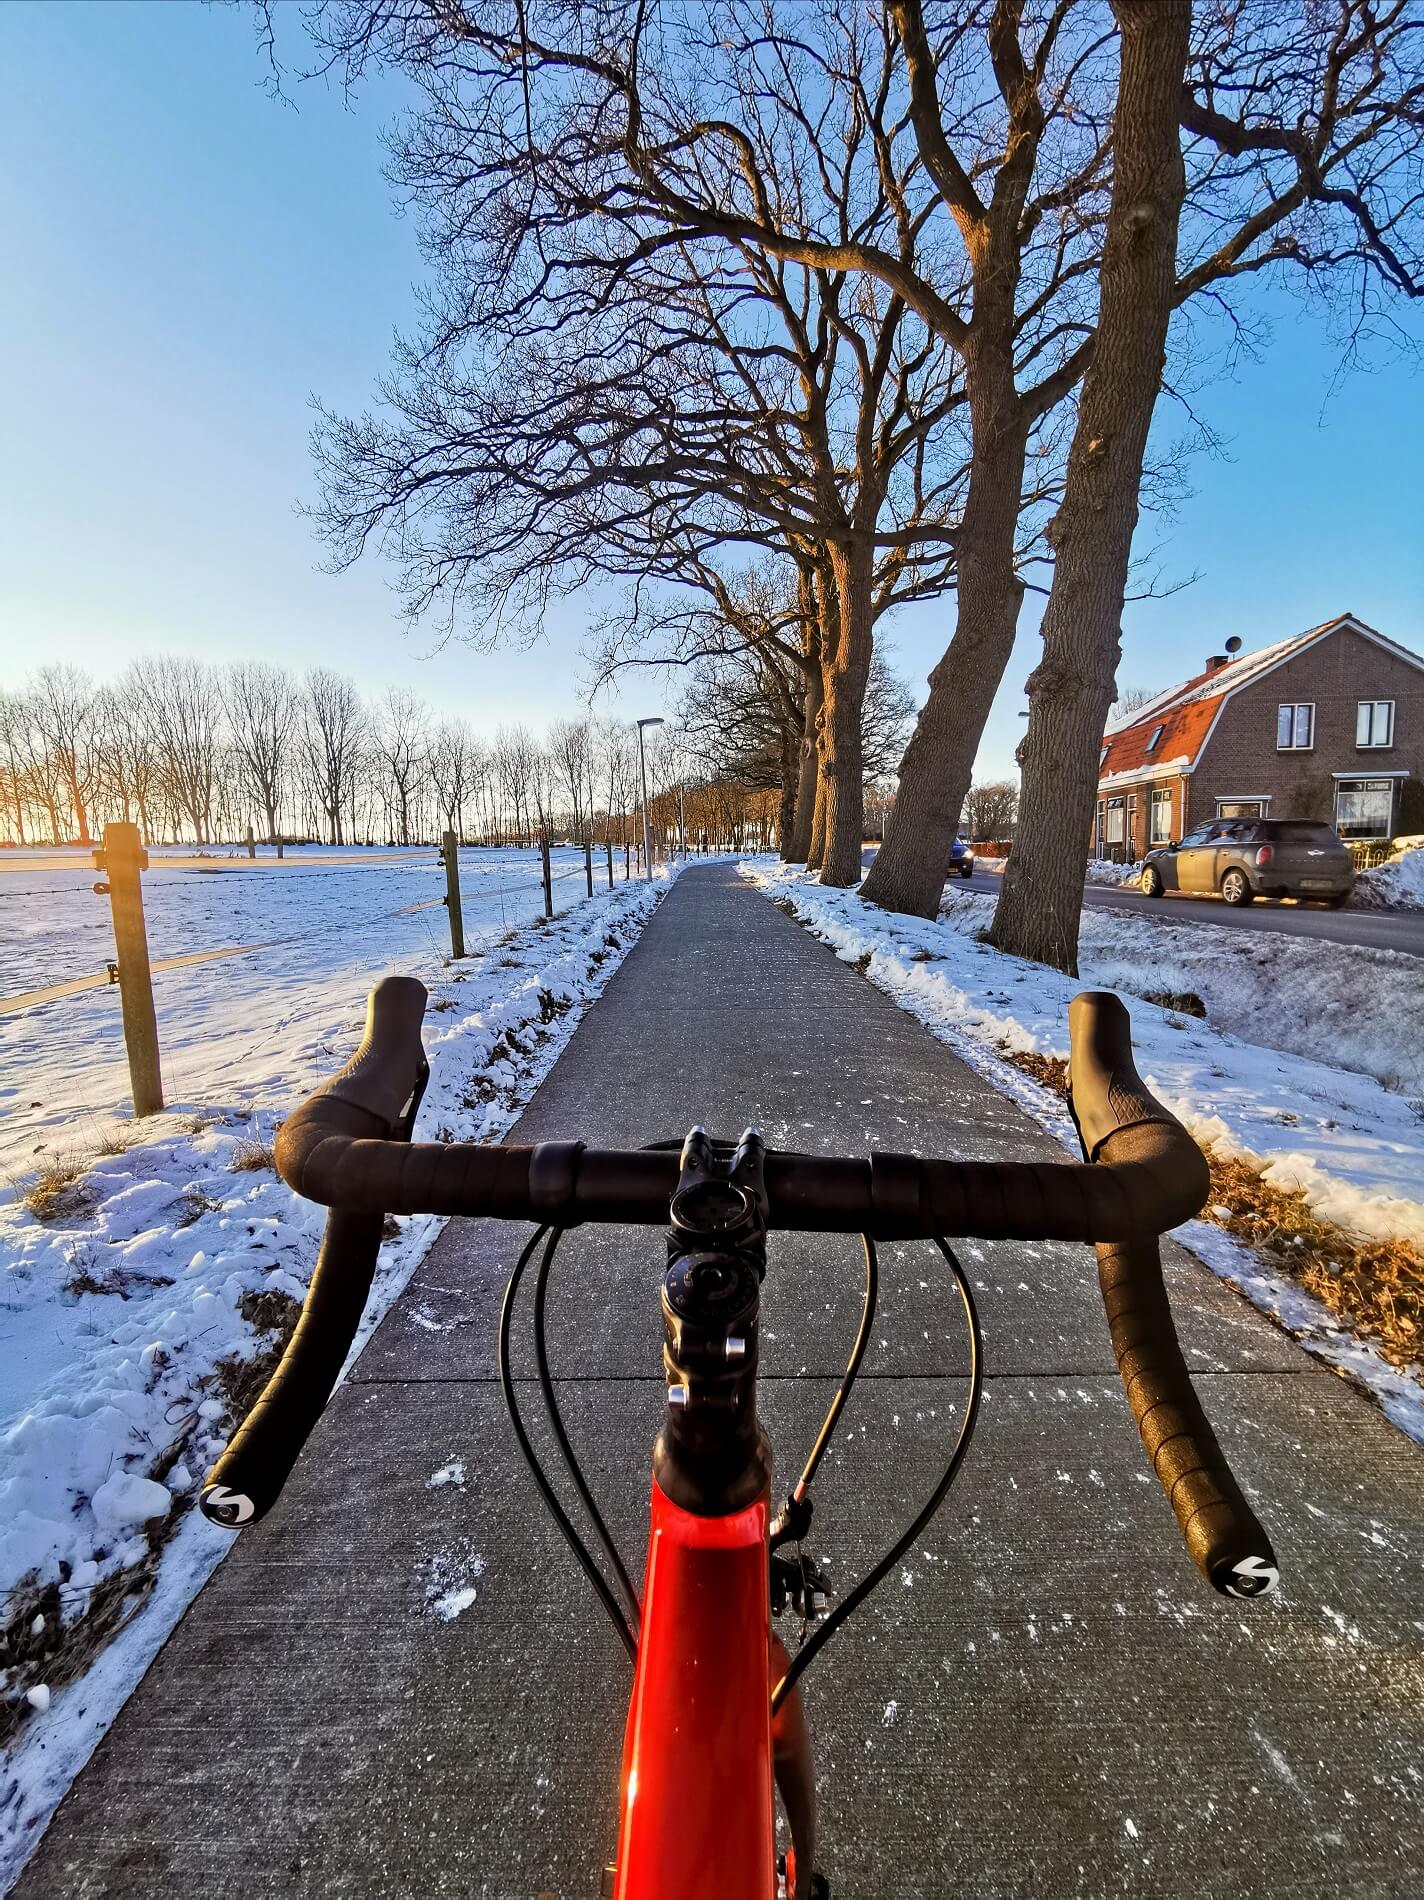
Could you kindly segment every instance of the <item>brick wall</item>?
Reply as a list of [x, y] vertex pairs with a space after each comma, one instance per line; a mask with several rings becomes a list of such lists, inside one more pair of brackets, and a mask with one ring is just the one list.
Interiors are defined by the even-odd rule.
[[[1170, 827], [1165, 842], [1181, 838], [1184, 827], [1184, 782], [1177, 776], [1165, 776], [1157, 780], [1138, 783], [1099, 796], [1099, 806], [1105, 806], [1108, 797], [1121, 797], [1124, 802], [1125, 851], [1127, 860], [1137, 862], [1151, 846], [1150, 829], [1151, 792], [1162, 790], [1171, 792]], [[1089, 848], [1091, 856], [1097, 850], [1098, 832], [1095, 826]], [[1106, 856], [1113, 848], [1104, 843], [1103, 850]], [[1102, 834], [1106, 840], [1106, 823]]]
[[[1334, 772], [1358, 773], [1361, 777], [1407, 770], [1418, 784], [1424, 777], [1424, 669], [1409, 664], [1350, 629], [1342, 629], [1275, 669], [1228, 700], [1188, 782], [1188, 808], [1175, 835], [1216, 815], [1217, 799], [1270, 794], [1269, 816], [1334, 819]], [[1394, 699], [1394, 743], [1387, 749], [1356, 747], [1356, 706], [1362, 699]], [[1310, 751], [1277, 751], [1277, 708], [1283, 702], [1315, 703], [1314, 745]], [[1400, 808], [1396, 801], [1395, 829], [1400, 829]], [[1407, 816], [1417, 792], [1406, 805]]]

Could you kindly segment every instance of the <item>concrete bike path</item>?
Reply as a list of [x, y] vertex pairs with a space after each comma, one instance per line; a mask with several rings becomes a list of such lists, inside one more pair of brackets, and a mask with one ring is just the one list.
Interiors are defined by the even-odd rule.
[[[1198, 1580], [1144, 1460], [1113, 1369], [1086, 1249], [1008, 1244], [965, 1249], [979, 1289], [990, 1378], [975, 1447], [941, 1520], [807, 1678], [827, 1867], [836, 1900], [979, 1894], [1393, 1896], [1414, 1892], [1424, 1839], [1424, 1459], [1381, 1415], [1174, 1248], [1168, 1271], [1203, 1398], [1278, 1542], [1285, 1592], [1263, 1605], [1224, 1603]], [[518, 1462], [493, 1378], [493, 1318], [520, 1235], [483, 1222], [449, 1226], [330, 1409], [276, 1512], [238, 1545], [189, 1611], [58, 1813], [16, 1891], [23, 1900], [273, 1895], [593, 1900], [612, 1842], [627, 1663]], [[874, 1145], [969, 1157], [1059, 1157], [1040, 1130], [876, 990], [722, 865], [684, 873], [530, 1105], [517, 1136], [620, 1144], [760, 1122], [773, 1142], [854, 1154]], [[869, 1564], [928, 1489], [963, 1396], [963, 1346], [930, 1249], [885, 1248], [876, 1339], [838, 1446], [822, 1470], [812, 1547], [844, 1585]], [[640, 1560], [649, 1450], [660, 1410], [657, 1235], [575, 1234], [567, 1240], [551, 1308], [551, 1352], [570, 1429], [625, 1552]], [[766, 1288], [763, 1411], [784, 1478], [809, 1445], [849, 1345], [859, 1305], [855, 1244], [775, 1237]]]

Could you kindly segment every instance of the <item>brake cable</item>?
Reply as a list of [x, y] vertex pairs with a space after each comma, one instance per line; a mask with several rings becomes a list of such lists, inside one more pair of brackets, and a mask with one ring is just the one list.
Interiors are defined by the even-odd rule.
[[[936, 1235], [935, 1240], [951, 1270], [965, 1313], [970, 1339], [969, 1389], [963, 1418], [946, 1470], [927, 1503], [891, 1549], [826, 1617], [794, 1657], [773, 1692], [771, 1706], [774, 1716], [789, 1692], [830, 1639], [879, 1584], [912, 1545], [936, 1513], [958, 1473], [973, 1435], [983, 1387], [982, 1340], [972, 1291], [960, 1263], [946, 1240]], [[818, 1439], [817, 1452], [825, 1449]]]
[[[560, 1503], [532, 1445], [519, 1411], [510, 1362], [510, 1338], [515, 1298], [526, 1269], [538, 1245], [548, 1235], [540, 1275], [545, 1279], [565, 1230], [548, 1224], [538, 1227], [520, 1255], [508, 1282], [501, 1309], [498, 1336], [498, 1367], [506, 1408], [522, 1453], [548, 1509], [593, 1586], [631, 1658], [636, 1660], [638, 1638], [632, 1623]], [[555, 1433], [571, 1464], [581, 1496], [591, 1511], [600, 1540], [626, 1586], [626, 1574], [602, 1519], [592, 1501], [554, 1406]], [[553, 1385], [548, 1378], [547, 1355], [539, 1344], [540, 1382], [547, 1404]]]

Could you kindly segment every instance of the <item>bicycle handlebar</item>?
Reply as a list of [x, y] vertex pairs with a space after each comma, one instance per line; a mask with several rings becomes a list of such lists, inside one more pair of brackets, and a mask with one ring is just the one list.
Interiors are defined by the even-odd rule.
[[[1192, 1555], [1217, 1590], [1261, 1595], [1277, 1578], [1270, 1543], [1241, 1494], [1190, 1384], [1163, 1285], [1156, 1236], [1198, 1212], [1210, 1187], [1205, 1159], [1184, 1128], [1149, 1092], [1133, 1066], [1128, 1014], [1114, 995], [1088, 991], [1070, 1005], [1070, 1100], [1087, 1159], [1081, 1163], [959, 1163], [883, 1153], [857, 1160], [767, 1150], [764, 1175], [772, 1229], [868, 1234], [882, 1240], [949, 1235], [990, 1239], [1063, 1239], [1098, 1243], [1101, 1284], [1119, 1368], [1149, 1457], [1175, 1511]], [[415, 978], [387, 977], [371, 993], [365, 1036], [354, 1058], [284, 1122], [275, 1145], [278, 1169], [295, 1191], [333, 1209], [302, 1319], [273, 1378], [204, 1483], [202, 1509], [229, 1527], [258, 1520], [273, 1503], [334, 1384], [359, 1325], [386, 1214], [423, 1213], [521, 1219], [565, 1227], [588, 1222], [664, 1225], [680, 1169], [677, 1150], [598, 1151], [577, 1142], [476, 1146], [409, 1142], [409, 1124], [426, 1073], [420, 1033], [427, 992]]]

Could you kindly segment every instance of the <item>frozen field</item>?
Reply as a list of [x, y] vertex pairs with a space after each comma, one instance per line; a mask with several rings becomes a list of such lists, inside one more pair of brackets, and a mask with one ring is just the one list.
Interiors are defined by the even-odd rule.
[[[242, 1089], [273, 1102], [296, 1048], [338, 1036], [375, 976], [389, 970], [424, 969], [449, 954], [443, 871], [432, 848], [399, 852], [291, 850], [285, 859], [182, 855], [181, 869], [156, 850], [142, 883], [151, 959], [254, 944], [252, 953], [154, 975], [166, 1101], [194, 1107]], [[126, 1115], [129, 1088], [117, 988], [106, 986], [0, 1016], [0, 1171], [14, 1175], [71, 1146], [93, 1148], [117, 1113]], [[69, 868], [51, 868], [55, 853], [2, 853], [0, 857], [0, 1001], [101, 970], [114, 954], [108, 901], [91, 890], [97, 874], [78, 852]], [[538, 851], [490, 849], [460, 854], [466, 944], [471, 949], [543, 914]], [[552, 853], [556, 914], [585, 897], [583, 852], [564, 849]], [[595, 862], [595, 890], [606, 889], [606, 867]]]

